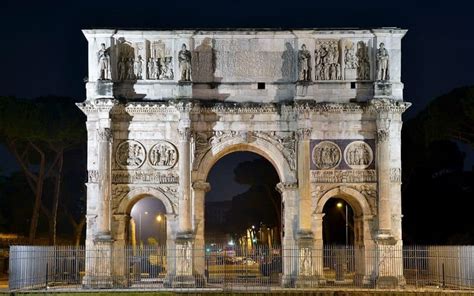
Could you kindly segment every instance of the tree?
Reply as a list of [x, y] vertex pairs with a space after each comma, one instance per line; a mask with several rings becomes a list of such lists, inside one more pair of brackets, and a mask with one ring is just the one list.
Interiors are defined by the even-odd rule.
[[[34, 194], [34, 202], [29, 233], [29, 240], [31, 244], [36, 235], [40, 210], [48, 217], [50, 239], [50, 243], [56, 244], [56, 237], [57, 219], [65, 151], [74, 147], [85, 141], [84, 117], [74, 104], [72, 99], [60, 97], [44, 97], [31, 100], [24, 100], [11, 97], [0, 97], [0, 134], [4, 142], [15, 157], [27, 180], [28, 185]], [[49, 207], [43, 203], [43, 195], [47, 178], [51, 178], [54, 184]]]
[[423, 135], [423, 139], [426, 147], [433, 141], [442, 140], [455, 140], [462, 141], [474, 148], [474, 86], [455, 89], [449, 93], [439, 97], [434, 100], [409, 124], [412, 129], [415, 129], [413, 136]]
[[[234, 170], [234, 178], [237, 183], [251, 186], [247, 191], [234, 197], [232, 201], [232, 206], [228, 219], [231, 232], [242, 232], [250, 226], [262, 222], [268, 226], [274, 225], [281, 229], [281, 196], [276, 190], [276, 185], [279, 181], [279, 177], [272, 164], [263, 158], [259, 158], [252, 161], [241, 162]], [[242, 213], [245, 213], [245, 217], [242, 217]]]

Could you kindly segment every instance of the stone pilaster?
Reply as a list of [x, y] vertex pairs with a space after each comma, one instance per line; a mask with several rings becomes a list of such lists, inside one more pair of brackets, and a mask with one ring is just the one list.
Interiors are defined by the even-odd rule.
[[297, 275], [297, 257], [297, 244], [295, 234], [296, 236], [297, 229], [295, 229], [295, 221], [298, 214], [298, 206], [297, 202], [298, 192], [298, 183], [295, 182], [289, 183], [282, 182], [277, 184], [276, 189], [281, 193], [282, 201], [282, 236], [283, 267], [282, 287], [292, 286], [294, 279]]
[[305, 128], [298, 130], [298, 176], [299, 198], [299, 224], [299, 232], [305, 233], [304, 235], [311, 232], [311, 193], [310, 170], [310, 161], [311, 157], [310, 152], [310, 145], [311, 129]]
[[194, 207], [194, 234], [195, 232], [194, 243], [195, 251], [194, 272], [198, 275], [204, 275], [205, 267], [205, 248], [204, 227], [205, 195], [211, 188], [209, 183], [200, 180], [196, 181], [192, 184], [193, 189]]

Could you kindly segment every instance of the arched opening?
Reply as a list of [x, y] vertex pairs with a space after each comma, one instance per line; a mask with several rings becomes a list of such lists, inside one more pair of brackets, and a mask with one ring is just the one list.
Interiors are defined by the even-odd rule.
[[162, 201], [150, 195], [145, 195], [132, 205], [134, 206], [130, 210], [129, 237], [129, 242], [133, 247], [146, 245], [161, 246], [166, 246], [167, 238], [167, 224], [166, 207]]
[[324, 193], [319, 199], [316, 209], [315, 214], [322, 216], [322, 222], [319, 226], [322, 230], [320, 239], [323, 245], [323, 263], [324, 277], [328, 282], [341, 283], [350, 283], [363, 280], [366, 272], [365, 264], [364, 241], [364, 237], [368, 230], [364, 218], [372, 217], [370, 207], [364, 195], [352, 188], [344, 186], [339, 186]]
[[281, 226], [282, 222], [281, 203], [281, 196], [276, 190], [276, 185], [279, 181], [279, 177], [273, 165], [265, 158], [253, 152], [233, 152], [222, 157], [214, 164], [208, 175], [207, 181], [211, 184], [211, 190], [206, 194], [205, 203], [205, 240], [207, 245], [235, 245], [249, 250], [256, 246], [279, 246], [281, 242]]
[[335, 197], [328, 200], [324, 206], [323, 211], [324, 214], [323, 219], [323, 239], [324, 245], [353, 246], [354, 244], [354, 212], [350, 204], [341, 198]]

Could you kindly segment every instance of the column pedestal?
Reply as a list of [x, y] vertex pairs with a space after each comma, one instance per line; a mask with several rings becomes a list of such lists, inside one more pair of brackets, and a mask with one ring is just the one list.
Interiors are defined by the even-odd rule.
[[178, 233], [175, 241], [176, 252], [175, 256], [176, 264], [176, 274], [173, 276], [169, 276], [168, 280], [169, 284], [172, 288], [191, 288], [197, 286], [197, 282], [193, 272], [194, 256], [193, 252], [194, 250], [194, 246], [193, 242], [194, 238], [193, 234], [189, 232], [183, 233]]
[[319, 283], [320, 278], [317, 277], [315, 273], [315, 267], [316, 257], [319, 256], [314, 248], [314, 242], [313, 233], [310, 231], [301, 231], [297, 234], [298, 244], [298, 252], [297, 256], [298, 268], [298, 274], [294, 285], [298, 288], [310, 288], [319, 286], [320, 282]]
[[94, 247], [86, 249], [86, 265], [88, 265], [88, 271], [83, 279], [83, 288], [102, 289], [110, 289], [114, 287], [114, 281], [112, 267], [112, 261], [114, 256], [113, 251], [113, 240], [109, 239], [94, 239]]

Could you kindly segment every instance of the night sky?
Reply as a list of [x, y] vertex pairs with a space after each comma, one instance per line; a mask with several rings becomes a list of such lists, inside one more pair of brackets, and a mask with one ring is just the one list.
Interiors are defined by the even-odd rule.
[[[196, 28], [333, 28], [356, 27], [362, 28], [387, 27], [398, 27], [409, 30], [402, 42], [402, 80], [405, 85], [404, 99], [414, 104], [405, 115], [405, 119], [413, 117], [431, 100], [457, 87], [474, 84], [474, 46], [473, 3], [468, 1], [279, 1], [142, 1], [4, 1], [0, 2], [0, 58], [0, 97], [9, 95], [26, 98], [50, 95], [69, 96], [81, 101], [85, 98], [84, 79], [87, 75], [87, 43], [80, 29], [88, 28], [163, 29]], [[210, 200], [223, 198], [228, 199], [244, 190], [248, 187], [232, 183], [233, 168], [242, 160], [251, 160], [255, 157], [246, 153], [221, 160], [210, 175], [214, 180], [213, 189], [208, 196]], [[3, 168], [0, 174], [7, 174], [17, 166], [4, 147], [0, 145], [0, 159]]]

